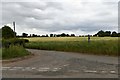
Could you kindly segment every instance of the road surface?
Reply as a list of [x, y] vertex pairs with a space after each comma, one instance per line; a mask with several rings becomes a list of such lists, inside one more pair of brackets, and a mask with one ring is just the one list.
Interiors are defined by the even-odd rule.
[[29, 51], [34, 54], [36, 54], [33, 57], [19, 61], [10, 63], [5, 63], [2, 68], [3, 74], [2, 73], [3, 78], [118, 78], [118, 58], [116, 57], [100, 56], [92, 55], [88, 55], [77, 53], [68, 52], [50, 51], [41, 50], [27, 49]]

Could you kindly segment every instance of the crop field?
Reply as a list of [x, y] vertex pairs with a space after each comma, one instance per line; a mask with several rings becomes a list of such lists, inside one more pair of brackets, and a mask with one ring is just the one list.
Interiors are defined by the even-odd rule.
[[69, 52], [76, 52], [84, 54], [86, 54], [84, 53], [89, 54], [102, 55], [117, 56], [118, 54], [118, 49], [120, 46], [118, 43], [119, 42], [118, 37], [91, 37], [91, 40], [89, 44], [87, 38], [87, 37], [37, 37], [33, 38], [24, 38], [27, 39], [31, 42], [27, 43], [26, 43], [25, 47], [28, 48], [33, 49], [48, 50], [62, 51]]
[[[86, 37], [34, 37], [36, 38], [32, 37], [34, 38], [24, 38], [30, 40], [32, 42], [43, 42], [48, 41], [46, 42], [51, 41], [87, 41], [89, 39]], [[112, 40], [116, 40], [117, 42], [118, 38], [119, 37], [91, 37], [91, 41], [96, 41], [101, 40], [99, 41], [103, 40], [101, 41]]]

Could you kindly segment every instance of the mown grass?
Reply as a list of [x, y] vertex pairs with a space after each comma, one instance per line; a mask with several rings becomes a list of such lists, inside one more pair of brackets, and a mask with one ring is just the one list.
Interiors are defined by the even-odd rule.
[[27, 50], [26, 50], [21, 46], [18, 45], [14, 46], [12, 45], [8, 48], [2, 48], [2, 50], [1, 48], [2, 52], [1, 56], [2, 54], [2, 59], [9, 59], [13, 58], [22, 57], [30, 54], [29, 53]]
[[118, 38], [116, 36], [115, 38], [109, 37], [93, 37], [91, 38], [91, 42], [89, 43], [88, 44], [87, 37], [61, 37], [59, 38], [28, 38], [30, 41], [30, 43], [28, 43], [24, 46], [27, 48], [35, 49], [46, 50], [54, 50], [59, 51], [74, 52], [84, 53], [91, 54], [100, 55], [104, 55], [117, 56], [118, 54], [118, 46], [120, 47], [120, 45], [118, 45]]

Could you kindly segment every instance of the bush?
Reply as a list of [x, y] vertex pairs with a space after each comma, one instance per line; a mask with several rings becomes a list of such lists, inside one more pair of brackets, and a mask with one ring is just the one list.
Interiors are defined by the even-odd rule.
[[17, 39], [2, 39], [2, 47], [9, 48], [10, 45], [19, 45], [24, 46], [26, 42], [27, 43], [30, 41], [26, 39], [19, 39], [15, 38]]

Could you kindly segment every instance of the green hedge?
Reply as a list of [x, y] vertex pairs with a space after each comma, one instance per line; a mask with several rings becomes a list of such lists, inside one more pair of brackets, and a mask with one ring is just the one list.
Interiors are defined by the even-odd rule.
[[11, 44], [12, 45], [19, 45], [24, 46], [26, 42], [27, 43], [30, 41], [26, 39], [21, 39], [15, 38], [17, 39], [2, 39], [2, 47], [9, 48]]

